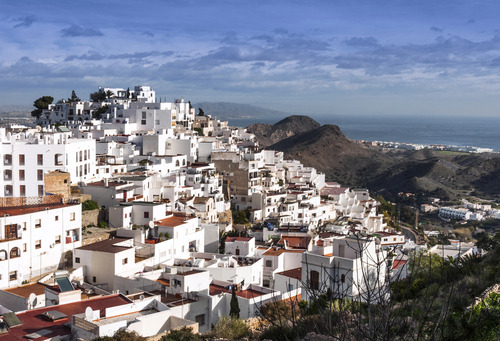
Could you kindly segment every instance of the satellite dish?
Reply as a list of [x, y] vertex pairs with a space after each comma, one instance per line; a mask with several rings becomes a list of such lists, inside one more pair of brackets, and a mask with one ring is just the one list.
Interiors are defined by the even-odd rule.
[[154, 221], [150, 221], [148, 224], [150, 228], [154, 228]]
[[93, 320], [93, 311], [91, 307], [87, 307], [85, 310], [85, 319], [90, 322]]
[[29, 309], [33, 309], [35, 307], [37, 298], [36, 294], [32, 293], [29, 296], [28, 301]]
[[145, 297], [144, 296], [142, 293], [139, 298], [142, 302], [143, 301]]

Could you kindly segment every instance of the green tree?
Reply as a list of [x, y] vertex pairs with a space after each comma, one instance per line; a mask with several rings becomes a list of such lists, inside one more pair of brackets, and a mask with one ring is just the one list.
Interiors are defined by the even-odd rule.
[[230, 316], [234, 318], [239, 318], [240, 309], [239, 306], [238, 300], [236, 294], [236, 285], [233, 285], [232, 288], [232, 295], [230, 303]]
[[113, 91], [109, 90], [106, 91], [106, 96], [108, 99], [115, 96]]
[[103, 114], [107, 112], [109, 108], [109, 105], [107, 104], [102, 106], [93, 112], [93, 118], [100, 119], [102, 115]]
[[43, 110], [48, 109], [48, 106], [53, 103], [54, 98], [51, 96], [43, 96], [35, 100], [33, 105], [36, 109], [31, 112], [31, 116], [35, 117], [38, 119], [40, 116]]
[[82, 203], [82, 209], [83, 211], [99, 209], [99, 206], [97, 202], [93, 200], [88, 200]]
[[102, 102], [106, 100], [106, 94], [102, 91], [97, 91], [92, 93], [91, 92], [90, 97], [91, 101], [96, 102]]
[[77, 96], [75, 91], [73, 89], [72, 92], [71, 96], [68, 100], [68, 102], [73, 103], [71, 102], [76, 102], [80, 101], [80, 98]]

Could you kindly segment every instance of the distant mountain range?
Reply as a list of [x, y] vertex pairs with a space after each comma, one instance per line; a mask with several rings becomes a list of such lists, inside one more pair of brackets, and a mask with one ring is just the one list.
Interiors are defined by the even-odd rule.
[[203, 109], [204, 113], [208, 114], [221, 120], [225, 120], [229, 121], [231, 125], [240, 125], [245, 126], [251, 123], [264, 122], [268, 123], [271, 122], [275, 122], [280, 119], [288, 116], [289, 114], [284, 112], [273, 110], [252, 105], [228, 102], [199, 102], [192, 105], [198, 110], [199, 108]]

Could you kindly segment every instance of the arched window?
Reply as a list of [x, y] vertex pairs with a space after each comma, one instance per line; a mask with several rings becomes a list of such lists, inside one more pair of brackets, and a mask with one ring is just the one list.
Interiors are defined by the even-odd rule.
[[184, 166], [186, 165], [186, 161], [184, 158], [182, 164]]
[[179, 164], [179, 160], [176, 160], [175, 166], [178, 167], [179, 167], [180, 163]]
[[318, 290], [319, 288], [319, 272], [314, 270], [311, 270], [310, 273], [310, 289], [314, 290]]
[[0, 261], [6, 260], [7, 258], [7, 252], [4, 250], [0, 250]]
[[10, 257], [11, 259], [14, 258], [20, 257], [21, 253], [20, 254], [20, 249], [17, 247], [15, 247], [11, 249], [10, 253]]

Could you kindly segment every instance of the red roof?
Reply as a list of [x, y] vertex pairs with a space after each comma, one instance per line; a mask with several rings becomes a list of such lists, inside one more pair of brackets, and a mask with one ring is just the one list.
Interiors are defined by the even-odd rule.
[[309, 245], [311, 238], [312, 237], [306, 237], [286, 236], [282, 236], [279, 242], [278, 243], [283, 245], [285, 240], [287, 242], [287, 246], [292, 248], [307, 249]]
[[393, 264], [392, 265], [392, 269], [398, 269], [399, 267], [404, 265], [407, 261], [408, 260], [394, 260]]
[[[243, 298], [250, 299], [264, 295], [266, 293], [251, 289], [246, 289], [248, 290], [244, 290], [236, 291], [236, 296]], [[231, 293], [231, 291], [227, 288], [222, 286], [211, 284], [209, 287], [209, 295], [213, 296], [222, 293]]]
[[[60, 335], [71, 335], [71, 329], [62, 325], [71, 321], [73, 315], [84, 313], [86, 308], [90, 307], [94, 310], [100, 310], [101, 317], [104, 317], [105, 309], [112, 307], [131, 303], [132, 301], [120, 294], [116, 295], [112, 295], [71, 303], [40, 308], [16, 314], [23, 325], [14, 327], [5, 334], [0, 334], [0, 340], [26, 340], [25, 336], [32, 333], [44, 329], [49, 330], [52, 332], [36, 340], [45, 340]], [[53, 322], [41, 315], [50, 310], [56, 310], [68, 316], [68, 317]]]
[[225, 242], [230, 242], [239, 241], [246, 242], [250, 241], [253, 237], [227, 237]]
[[187, 221], [194, 218], [190, 218], [185, 216], [180, 216], [174, 215], [174, 216], [163, 219], [155, 222], [158, 226], [169, 227], [174, 227], [182, 225]]
[[279, 273], [277, 274], [296, 279], [301, 280], [302, 268], [300, 267], [298, 268], [287, 270]]

